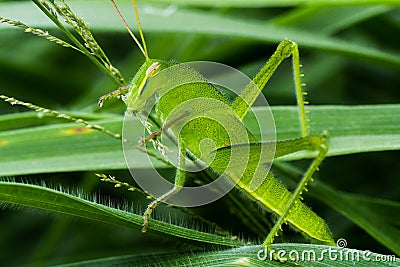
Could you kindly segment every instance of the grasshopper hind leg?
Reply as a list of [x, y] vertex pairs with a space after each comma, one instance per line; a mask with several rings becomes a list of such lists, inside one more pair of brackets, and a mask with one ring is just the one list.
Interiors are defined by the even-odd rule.
[[[306, 94], [303, 90], [305, 84], [301, 82], [301, 77], [305, 76], [300, 71], [301, 66], [299, 56], [299, 51], [297, 43], [289, 40], [283, 40], [278, 46], [275, 52], [252, 81], [262, 90], [265, 86], [277, 68], [285, 58], [292, 57], [293, 73], [295, 89], [297, 101], [298, 113], [302, 138], [306, 138], [310, 136], [309, 129], [309, 120], [307, 117], [308, 110], [305, 109], [305, 105], [309, 103], [303, 99]], [[287, 221], [287, 217], [296, 202], [300, 200], [302, 192], [306, 189], [307, 183], [312, 180], [312, 176], [325, 157], [328, 149], [326, 143], [327, 133], [324, 132], [318, 142], [304, 149], [320, 152], [311, 164], [302, 179], [283, 211], [278, 220], [270, 232], [263, 244], [267, 248], [271, 245], [281, 228], [281, 225]], [[248, 109], [241, 99], [245, 99], [249, 103], [253, 103], [254, 97], [260, 92], [249, 92], [244, 90], [240, 98], [232, 104], [240, 117], [244, 116]]]
[[319, 170], [319, 166], [322, 162], [327, 154], [328, 148], [327, 143], [326, 145], [326, 140], [328, 136], [328, 132], [324, 131], [321, 136], [319, 142], [314, 144], [309, 150], [314, 150], [318, 151], [318, 154], [309, 167], [295, 190], [278, 220], [273, 227], [262, 245], [268, 249], [273, 242], [275, 237], [278, 236], [278, 233], [281, 228], [282, 224], [286, 222], [291, 210], [297, 201], [300, 201], [301, 195], [306, 189], [308, 182], [313, 181], [312, 177], [315, 172]]

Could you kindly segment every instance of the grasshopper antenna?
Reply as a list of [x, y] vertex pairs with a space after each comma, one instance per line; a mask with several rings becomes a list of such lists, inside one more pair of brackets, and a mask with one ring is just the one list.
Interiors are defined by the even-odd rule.
[[143, 47], [140, 43], [129, 27], [127, 23], [123, 17], [114, 0], [111, 0], [112, 3], [120, 19], [139, 48], [147, 60], [149, 60], [149, 55], [148, 57], [147, 49], [144, 37], [141, 26], [137, 9], [136, 2], [135, 0], [132, 0], [133, 6], [134, 4], [134, 9], [136, 17], [137, 25], [138, 23], [138, 28], [141, 38], [143, 45]]
[[146, 59], [149, 59], [148, 55], [147, 48], [144, 37], [141, 25], [137, 8], [136, 1], [134, 0], [132, 0], [133, 6], [134, 4], [134, 9], [137, 23], [139, 32], [141, 37], [143, 46], [145, 53]]

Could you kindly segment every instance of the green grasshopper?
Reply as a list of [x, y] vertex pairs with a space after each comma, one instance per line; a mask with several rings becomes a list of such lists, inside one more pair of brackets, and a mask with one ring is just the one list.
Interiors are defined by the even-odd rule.
[[[282, 224], [287, 222], [308, 237], [320, 243], [334, 245], [331, 234], [324, 220], [318, 216], [300, 201], [301, 195], [316, 170], [325, 157], [328, 149], [326, 142], [327, 132], [320, 135], [310, 136], [307, 129], [307, 122], [304, 105], [300, 68], [298, 44], [289, 40], [283, 40], [278, 46], [275, 52], [252, 81], [256, 86], [247, 86], [237, 98], [231, 102], [216, 87], [211, 84], [197, 82], [176, 87], [159, 97], [155, 110], [163, 127], [143, 140], [147, 141], [156, 138], [168, 127], [175, 136], [179, 146], [178, 165], [173, 188], [149, 204], [143, 216], [143, 225], [142, 232], [146, 231], [152, 211], [159, 203], [164, 202], [181, 190], [185, 183], [186, 178], [185, 167], [185, 158], [188, 151], [205, 162], [214, 170], [221, 173], [226, 169], [230, 153], [244, 149], [250, 150], [250, 157], [258, 158], [263, 148], [267, 150], [272, 146], [276, 146], [275, 158], [303, 150], [317, 151], [318, 154], [305, 173], [295, 192], [291, 194], [273, 175], [262, 167], [262, 163], [267, 163], [272, 159], [267, 159], [261, 163], [250, 160], [241, 177], [235, 177], [235, 172], [230, 173], [229, 178], [234, 181], [244, 194], [264, 208], [280, 217], [263, 243], [267, 247], [271, 245]], [[178, 120], [191, 115], [204, 102], [200, 101], [205, 98], [214, 103], [221, 103], [211, 107], [211, 112], [226, 112], [230, 114], [227, 118], [232, 127], [239, 129], [244, 126], [242, 121], [248, 112], [251, 106], [281, 62], [287, 57], [292, 57], [298, 109], [302, 134], [300, 138], [275, 142], [261, 143], [246, 129], [250, 141], [243, 144], [233, 144], [226, 134], [219, 134], [224, 132], [221, 125], [213, 120], [201, 118], [188, 119], [184, 126], [175, 127]], [[133, 1], [142, 45], [127, 26], [115, 5], [117, 12], [145, 57], [145, 61], [133, 79], [129, 86], [121, 88], [102, 97], [99, 101], [100, 107], [105, 99], [122, 95], [127, 107], [128, 112], [140, 115], [150, 98], [155, 95], [160, 88], [147, 86], [148, 82], [164, 70], [178, 63], [149, 58], [139, 19], [135, 1]], [[200, 142], [205, 139], [213, 140], [215, 147], [199, 150]], [[186, 109], [179, 106], [190, 100], [194, 110]], [[251, 185], [253, 180], [263, 180], [262, 184], [254, 190]], [[201, 79], [198, 74], [188, 69], [186, 74]], [[172, 109], [176, 114], [171, 117]]]
[[[305, 93], [302, 89], [298, 44], [289, 40], [283, 40], [278, 46], [276, 50], [252, 81], [257, 86], [246, 86], [242, 92], [232, 101], [225, 96], [218, 88], [209, 83], [201, 83], [197, 82], [176, 87], [161, 96], [154, 107], [159, 120], [160, 130], [153, 133], [143, 139], [143, 143], [156, 139], [168, 129], [174, 136], [179, 148], [178, 167], [173, 188], [150, 203], [143, 215], [143, 233], [147, 230], [151, 214], [158, 204], [165, 202], [180, 191], [183, 187], [186, 179], [185, 160], [188, 154], [193, 155], [204, 162], [217, 173], [224, 173], [227, 168], [227, 161], [233, 153], [238, 153], [242, 151], [249, 151], [249, 160], [243, 168], [243, 175], [238, 175], [233, 171], [226, 176], [249, 198], [253, 200], [264, 209], [276, 215], [278, 219], [263, 243], [264, 247], [269, 247], [273, 242], [283, 224], [288, 223], [311, 240], [322, 244], [331, 245], [335, 244], [327, 225], [324, 220], [317, 215], [301, 201], [301, 194], [306, 188], [308, 182], [312, 181], [312, 177], [325, 157], [328, 149], [326, 142], [327, 132], [317, 135], [310, 135], [308, 129], [304, 98]], [[292, 56], [295, 87], [302, 135], [299, 138], [274, 142], [259, 142], [255, 136], [245, 127], [242, 121], [258, 96], [282, 61]], [[133, 1], [139, 31], [142, 43], [138, 41], [125, 22], [114, 2], [112, 1], [121, 19], [145, 57], [145, 61], [134, 77], [130, 85], [122, 87], [100, 98], [99, 107], [107, 99], [119, 96], [125, 101], [129, 113], [141, 116], [147, 104], [160, 89], [156, 87], [151, 87], [147, 85], [165, 70], [176, 65], [178, 63], [149, 58], [140, 23], [135, 1]], [[270, 163], [273, 159], [302, 150], [316, 151], [317, 155], [305, 173], [295, 191], [291, 193], [269, 172], [263, 167], [263, 163]], [[193, 118], [193, 114], [201, 108], [201, 99], [205, 98], [216, 104], [211, 108], [211, 112], [229, 114], [229, 123], [233, 129], [243, 130], [248, 135], [248, 141], [243, 143], [231, 141], [220, 124], [212, 120]], [[47, 113], [86, 124], [90, 128], [103, 132], [120, 140], [121, 136], [113, 133], [100, 126], [91, 124], [85, 121], [26, 103], [4, 96], [0, 96], [3, 99], [14, 104], [20, 104]], [[263, 157], [263, 151], [268, 151], [276, 147], [273, 158], [268, 157], [260, 161], [251, 159]], [[215, 145], [198, 148], [203, 139], [212, 140]], [[202, 76], [188, 69], [186, 74], [201, 80]], [[194, 104], [194, 108], [181, 108], [180, 105], [188, 101]], [[253, 180], [262, 181], [256, 188], [252, 186]], [[183, 120], [185, 124], [181, 126]]]

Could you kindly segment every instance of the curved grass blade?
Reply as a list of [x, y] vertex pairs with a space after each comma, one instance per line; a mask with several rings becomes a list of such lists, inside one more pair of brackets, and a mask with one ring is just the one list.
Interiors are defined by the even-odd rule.
[[[113, 208], [100, 204], [72, 195], [55, 190], [35, 185], [25, 184], [13, 182], [3, 182], [0, 182], [0, 202], [16, 205], [20, 205], [44, 210], [72, 216], [97, 222], [106, 223], [131, 228], [139, 232], [143, 221], [141, 215]], [[152, 219], [149, 228], [150, 232], [155, 233], [161, 233], [180, 238], [206, 243], [225, 246], [241, 246], [247, 243], [235, 238], [215, 235], [171, 224], [157, 220]]]
[[[188, 266], [197, 267], [207, 266], [211, 267], [222, 266], [266, 266], [270, 267], [277, 266], [283, 266], [282, 262], [267, 260], [264, 261], [257, 258], [257, 253], [263, 248], [260, 246], [245, 246], [243, 247], [219, 251], [201, 252], [186, 252], [164, 253], [136, 255], [127, 255], [79, 262], [62, 265], [58, 265], [63, 267], [84, 266], [149, 266], [149, 262], [154, 266]], [[340, 267], [361, 266], [381, 267], [398, 266], [400, 260], [392, 257], [392, 261], [383, 262], [373, 261], [387, 256], [358, 250], [342, 249], [332, 247], [304, 244], [273, 244], [270, 248], [288, 256], [289, 252], [294, 260], [288, 260], [287, 264], [291, 266], [336, 266]], [[334, 251], [329, 258], [327, 251]], [[339, 259], [341, 253], [343, 259]], [[298, 256], [298, 260], [294, 259]], [[311, 259], [315, 256], [314, 260]], [[325, 257], [321, 256], [325, 254]], [[345, 257], [348, 257], [346, 261]]]
[[[182, 34], [183, 33], [215, 35], [233, 37], [241, 37], [253, 39], [275, 44], [286, 38], [294, 40], [300, 44], [302, 48], [309, 48], [316, 49], [358, 58], [373, 60], [397, 67], [400, 67], [400, 56], [392, 54], [359, 44], [349, 42], [336, 38], [288, 27], [282, 27], [263, 21], [250, 21], [221, 15], [211, 12], [205, 12], [197, 10], [190, 10], [183, 8], [175, 9], [170, 12], [166, 8], [161, 6], [152, 5], [143, 7], [139, 11], [144, 28], [147, 33], [152, 32], [158, 32]], [[90, 23], [93, 30], [126, 32], [110, 7], [102, 2], [94, 1], [87, 2], [81, 1], [71, 1], [71, 5], [78, 14]], [[34, 13], [27, 3], [13, 4], [5, 3], [0, 5], [0, 8], [7, 10], [5, 16], [12, 18], [17, 18], [32, 26], [37, 27], [53, 28], [54, 25], [42, 19], [42, 14], [38, 13]], [[121, 3], [120, 10], [130, 10], [130, 3]], [[133, 16], [127, 17], [128, 23], [134, 23]], [[96, 13], [92, 13], [94, 6], [96, 6]]]
[[[0, 201], [17, 205], [21, 205], [74, 216], [90, 220], [123, 226], [139, 230], [142, 220], [141, 216], [112, 208], [54, 190], [38, 186], [11, 182], [0, 182]], [[225, 246], [242, 246], [238, 248], [229, 250], [186, 254], [181, 252], [154, 256], [154, 260], [161, 266], [167, 266], [183, 264], [188, 261], [189, 255], [192, 266], [238, 266], [242, 265], [261, 266], [277, 266], [282, 263], [262, 261], [256, 258], [261, 246], [244, 246], [244, 242], [238, 240], [197, 231], [155, 220], [152, 220], [150, 230], [190, 240]], [[328, 249], [335, 250], [338, 255], [339, 248], [305, 244], [275, 244], [271, 247], [276, 250], [283, 250], [287, 253], [294, 251], [300, 255], [310, 257], [310, 253], [315, 253], [316, 256], [326, 254]], [[145, 258], [147, 266], [150, 255], [138, 255], [136, 256], [125, 256], [101, 259], [66, 265], [71, 266], [94, 264], [98, 265], [123, 264], [133, 264], [141, 267]], [[354, 262], [350, 260], [339, 261], [327, 257], [322, 261], [318, 256], [315, 261], [310, 261], [308, 257], [306, 261], [295, 261], [300, 266], [337, 266], [353, 266]], [[353, 250], [343, 249], [341, 255], [359, 256], [360, 262], [366, 261], [365, 254], [371, 259], [377, 258], [377, 254]], [[396, 261], [383, 263], [371, 261], [368, 266], [397, 266], [399, 262], [397, 258]]]

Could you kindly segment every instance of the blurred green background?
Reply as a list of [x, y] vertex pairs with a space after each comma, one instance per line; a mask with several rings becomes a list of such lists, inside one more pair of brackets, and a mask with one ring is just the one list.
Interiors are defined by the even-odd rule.
[[[140, 1], [139, 8], [150, 57], [184, 61], [204, 60], [220, 62], [234, 67], [253, 77], [273, 52], [279, 39], [288, 38], [298, 42], [309, 95], [308, 99], [312, 105], [398, 104], [400, 99], [400, 10], [395, 6], [371, 5], [336, 6], [332, 5], [308, 6], [283, 4], [270, 7], [267, 0], [256, 6], [241, 0], [236, 4], [216, 8], [210, 0], [198, 5], [181, 6]], [[147, 235], [117, 226], [83, 221], [26, 208], [7, 208], [0, 210], [0, 261], [5, 265], [28, 264], [35, 262], [58, 263], [116, 255], [161, 251], [168, 251], [169, 246], [186, 247], [186, 244], [172, 238]], [[83, 55], [5, 25], [0, 25], [0, 93], [57, 110], [100, 112], [96, 106], [99, 97], [117, 87]], [[331, 157], [326, 160], [317, 176], [319, 180], [339, 190], [370, 197], [400, 202], [399, 176], [400, 178], [399, 151], [382, 151]], [[87, 20], [101, 46], [126, 79], [131, 79], [144, 59], [116, 16], [109, 2], [96, 1], [82, 3], [71, 1], [71, 7]], [[143, 196], [116, 189], [97, 180], [92, 170], [79, 172], [35, 174], [11, 177], [17, 181], [45, 181], [48, 185], [79, 189], [85, 193], [101, 195], [115, 203], [127, 201], [136, 209], [145, 205], [147, 201]], [[348, 219], [315, 199], [306, 196], [306, 202], [327, 221], [336, 239], [341, 237], [346, 238], [350, 247], [369, 250], [384, 254], [394, 254]], [[30, 25], [49, 30], [52, 34], [62, 36], [31, 3], [22, 1], [2, 1], [0, 5], [0, 16], [25, 22]], [[290, 61], [284, 63], [274, 75], [265, 92], [270, 105], [295, 105]], [[193, 211], [231, 231], [252, 238], [260, 238], [232, 216], [223, 201]], [[390, 55], [392, 59], [385, 60], [385, 56], [366, 56], [325, 46], [323, 42], [331, 37]], [[0, 114], [16, 113], [27, 110], [0, 101]], [[127, 1], [123, 1], [121, 10], [135, 29], [133, 10]], [[104, 110], [123, 115], [123, 105], [113, 101]], [[131, 182], [129, 173], [124, 170], [102, 171]], [[178, 213], [170, 216], [184, 216], [178, 211], [161, 207], [158, 214]], [[259, 38], [251, 32], [258, 31]], [[159, 20], [151, 20], [155, 15]], [[246, 34], [246, 26], [251, 33]]]

